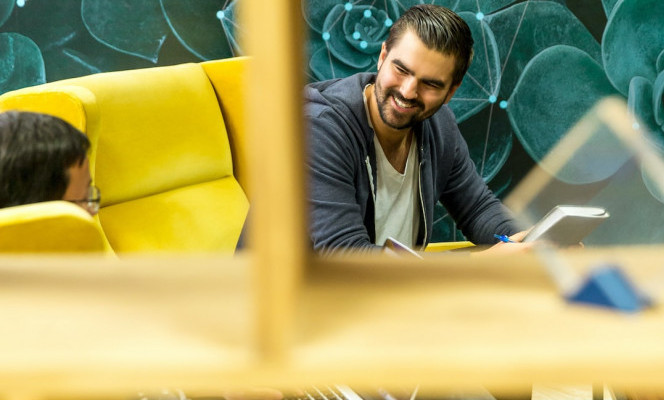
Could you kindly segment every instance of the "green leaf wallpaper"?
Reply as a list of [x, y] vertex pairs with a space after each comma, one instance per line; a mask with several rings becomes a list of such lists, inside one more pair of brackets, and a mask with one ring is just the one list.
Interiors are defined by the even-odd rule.
[[[664, 153], [664, 0], [293, 0], [293, 6], [300, 10], [309, 34], [306, 46], [308, 61], [307, 75], [310, 81], [343, 77], [361, 71], [374, 71], [381, 44], [394, 21], [412, 4], [432, 3], [446, 6], [458, 12], [470, 26], [475, 39], [475, 60], [450, 106], [454, 111], [479, 172], [499, 197], [507, 194], [523, 176], [598, 99], [611, 93], [624, 97], [630, 108], [641, 119], [638, 127], [652, 132], [652, 146]], [[149, 67], [231, 57], [244, 54], [238, 39], [242, 29], [236, 16], [239, 0], [0, 0], [0, 93], [31, 85], [99, 72]], [[601, 168], [590, 174], [582, 161], [560, 172], [557, 178], [569, 185], [591, 184], [604, 178], [620, 158], [620, 154], [611, 153]], [[440, 204], [436, 209], [435, 241], [464, 239]], [[649, 191], [658, 204], [664, 201], [664, 196], [645, 175], [642, 183], [638, 181], [639, 190]]]

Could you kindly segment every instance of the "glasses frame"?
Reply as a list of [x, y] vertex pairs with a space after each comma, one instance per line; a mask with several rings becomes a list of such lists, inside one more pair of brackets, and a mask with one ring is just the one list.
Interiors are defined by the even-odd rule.
[[101, 194], [100, 189], [95, 185], [91, 185], [88, 189], [87, 197], [85, 199], [71, 200], [66, 200], [76, 204], [86, 209], [93, 215], [97, 214], [99, 210], [100, 206]]

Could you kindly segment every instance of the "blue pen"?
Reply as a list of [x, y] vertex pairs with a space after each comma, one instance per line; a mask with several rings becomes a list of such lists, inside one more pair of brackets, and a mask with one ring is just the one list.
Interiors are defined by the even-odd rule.
[[494, 237], [505, 243], [516, 243], [515, 241], [511, 239], [507, 236], [506, 235], [502, 235], [494, 234]]

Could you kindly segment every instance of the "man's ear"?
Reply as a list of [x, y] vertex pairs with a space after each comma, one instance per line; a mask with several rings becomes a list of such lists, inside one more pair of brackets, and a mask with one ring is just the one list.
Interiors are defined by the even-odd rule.
[[444, 101], [444, 104], [447, 104], [452, 98], [456, 91], [460, 86], [461, 85], [460, 83], [453, 86], [451, 86], [446, 97]]
[[381, 46], [381, 50], [377, 63], [377, 68], [379, 71], [387, 55], [386, 45], [384, 41]]

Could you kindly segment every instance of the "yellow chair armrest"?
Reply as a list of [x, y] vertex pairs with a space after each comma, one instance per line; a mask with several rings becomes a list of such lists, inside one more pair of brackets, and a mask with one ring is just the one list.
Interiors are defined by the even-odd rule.
[[42, 252], [107, 252], [102, 231], [97, 223], [87, 212], [77, 205], [63, 201], [52, 201], [11, 207], [0, 209], [0, 252], [7, 253]]

